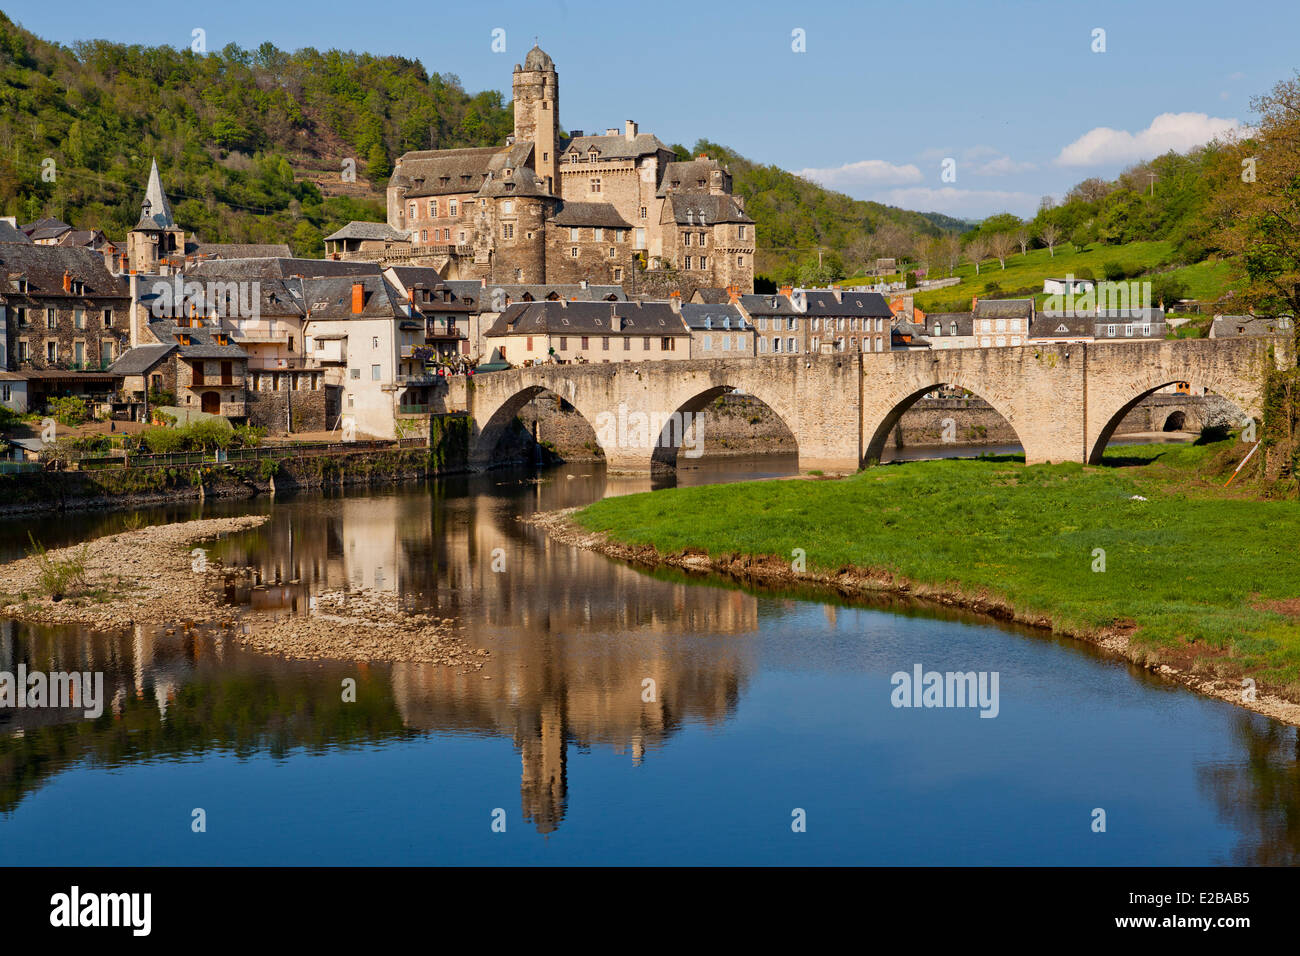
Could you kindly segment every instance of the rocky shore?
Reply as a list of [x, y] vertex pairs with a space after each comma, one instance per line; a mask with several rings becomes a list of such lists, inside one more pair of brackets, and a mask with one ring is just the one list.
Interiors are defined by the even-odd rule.
[[[30, 556], [0, 567], [0, 616], [42, 624], [86, 626], [101, 631], [144, 625], [182, 631], [199, 628], [252, 649], [295, 659], [375, 660], [432, 663], [481, 670], [488, 651], [469, 648], [453, 631], [453, 621], [404, 609], [392, 596], [361, 589], [327, 591], [315, 596], [307, 613], [270, 615], [247, 613], [223, 600], [223, 583], [228, 571], [198, 544], [254, 528], [268, 520], [264, 515], [200, 520], [141, 528]], [[77, 568], [60, 593], [50, 593], [49, 568]]]
[[848, 567], [829, 573], [810, 570], [796, 573], [789, 561], [780, 557], [734, 553], [713, 557], [699, 550], [665, 554], [650, 546], [633, 546], [611, 539], [608, 535], [584, 529], [572, 519], [579, 507], [519, 519], [540, 527], [554, 540], [646, 568], [669, 567], [700, 574], [719, 574], [745, 584], [771, 586], [803, 586], [846, 597], [886, 594], [901, 595], [918, 602], [973, 611], [997, 620], [1018, 622], [1090, 643], [1110, 653], [1203, 694], [1249, 709], [1290, 725], [1300, 726], [1300, 703], [1261, 690], [1247, 700], [1238, 681], [1213, 677], [1196, 671], [1197, 655], [1190, 654], [1176, 666], [1166, 663], [1149, 664], [1145, 650], [1130, 640], [1130, 629], [1118, 627], [1092, 632], [1076, 632], [1057, 626], [1049, 615], [1026, 615], [995, 594], [977, 593], [917, 583], [879, 569]]

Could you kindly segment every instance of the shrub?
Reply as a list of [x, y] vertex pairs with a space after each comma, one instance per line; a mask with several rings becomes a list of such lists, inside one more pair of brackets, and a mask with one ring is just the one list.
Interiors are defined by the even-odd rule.
[[179, 431], [184, 437], [187, 448], [201, 451], [229, 448], [235, 437], [235, 430], [227, 420], [217, 418], [194, 421]]
[[256, 447], [260, 446], [267, 433], [267, 428], [259, 426], [239, 425], [234, 428], [234, 445], [242, 447]]
[[168, 390], [153, 390], [149, 392], [148, 399], [150, 405], [155, 406], [159, 405], [168, 406], [176, 406], [175, 392]]
[[88, 589], [88, 583], [85, 576], [85, 566], [90, 545], [86, 544], [68, 558], [58, 559], [51, 557], [45, 547], [36, 541], [29, 531], [29, 536], [32, 546], [29, 556], [35, 560], [39, 568], [38, 579], [40, 588], [56, 600]]
[[47, 411], [58, 423], [70, 427], [82, 424], [89, 419], [89, 413], [85, 402], [80, 398], [72, 396], [50, 398], [47, 403]]

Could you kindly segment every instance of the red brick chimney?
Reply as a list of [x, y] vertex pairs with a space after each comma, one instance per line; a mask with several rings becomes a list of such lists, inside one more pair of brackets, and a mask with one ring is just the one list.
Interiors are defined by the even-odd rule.
[[72, 279], [70, 271], [64, 271], [63, 278], [63, 289], [65, 293], [70, 293], [72, 286]]
[[352, 314], [361, 314], [364, 309], [364, 303], [365, 299], [364, 292], [364, 283], [360, 282], [355, 282], [352, 284], [351, 309]]
[[740, 295], [739, 287], [734, 284], [730, 284], [727, 288], [729, 303], [734, 305], [738, 302]]
[[786, 285], [779, 288], [779, 294], [788, 298], [792, 295], [793, 291], [793, 287], [790, 285]]
[[978, 302], [978, 296], [972, 296], [972, 311], [973, 313]]

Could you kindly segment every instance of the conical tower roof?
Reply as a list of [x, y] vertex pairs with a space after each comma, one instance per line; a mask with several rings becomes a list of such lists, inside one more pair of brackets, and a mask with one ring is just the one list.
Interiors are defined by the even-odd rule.
[[167, 230], [176, 228], [171, 207], [162, 185], [155, 158], [152, 162], [145, 200], [142, 204], [141, 217], [135, 228], [139, 230]]

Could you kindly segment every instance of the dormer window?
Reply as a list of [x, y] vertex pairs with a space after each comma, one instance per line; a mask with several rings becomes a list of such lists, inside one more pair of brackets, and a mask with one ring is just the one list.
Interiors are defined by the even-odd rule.
[[21, 277], [16, 280], [17, 287], [17, 291], [22, 294], [26, 294], [29, 290], [29, 284], [27, 278]]

